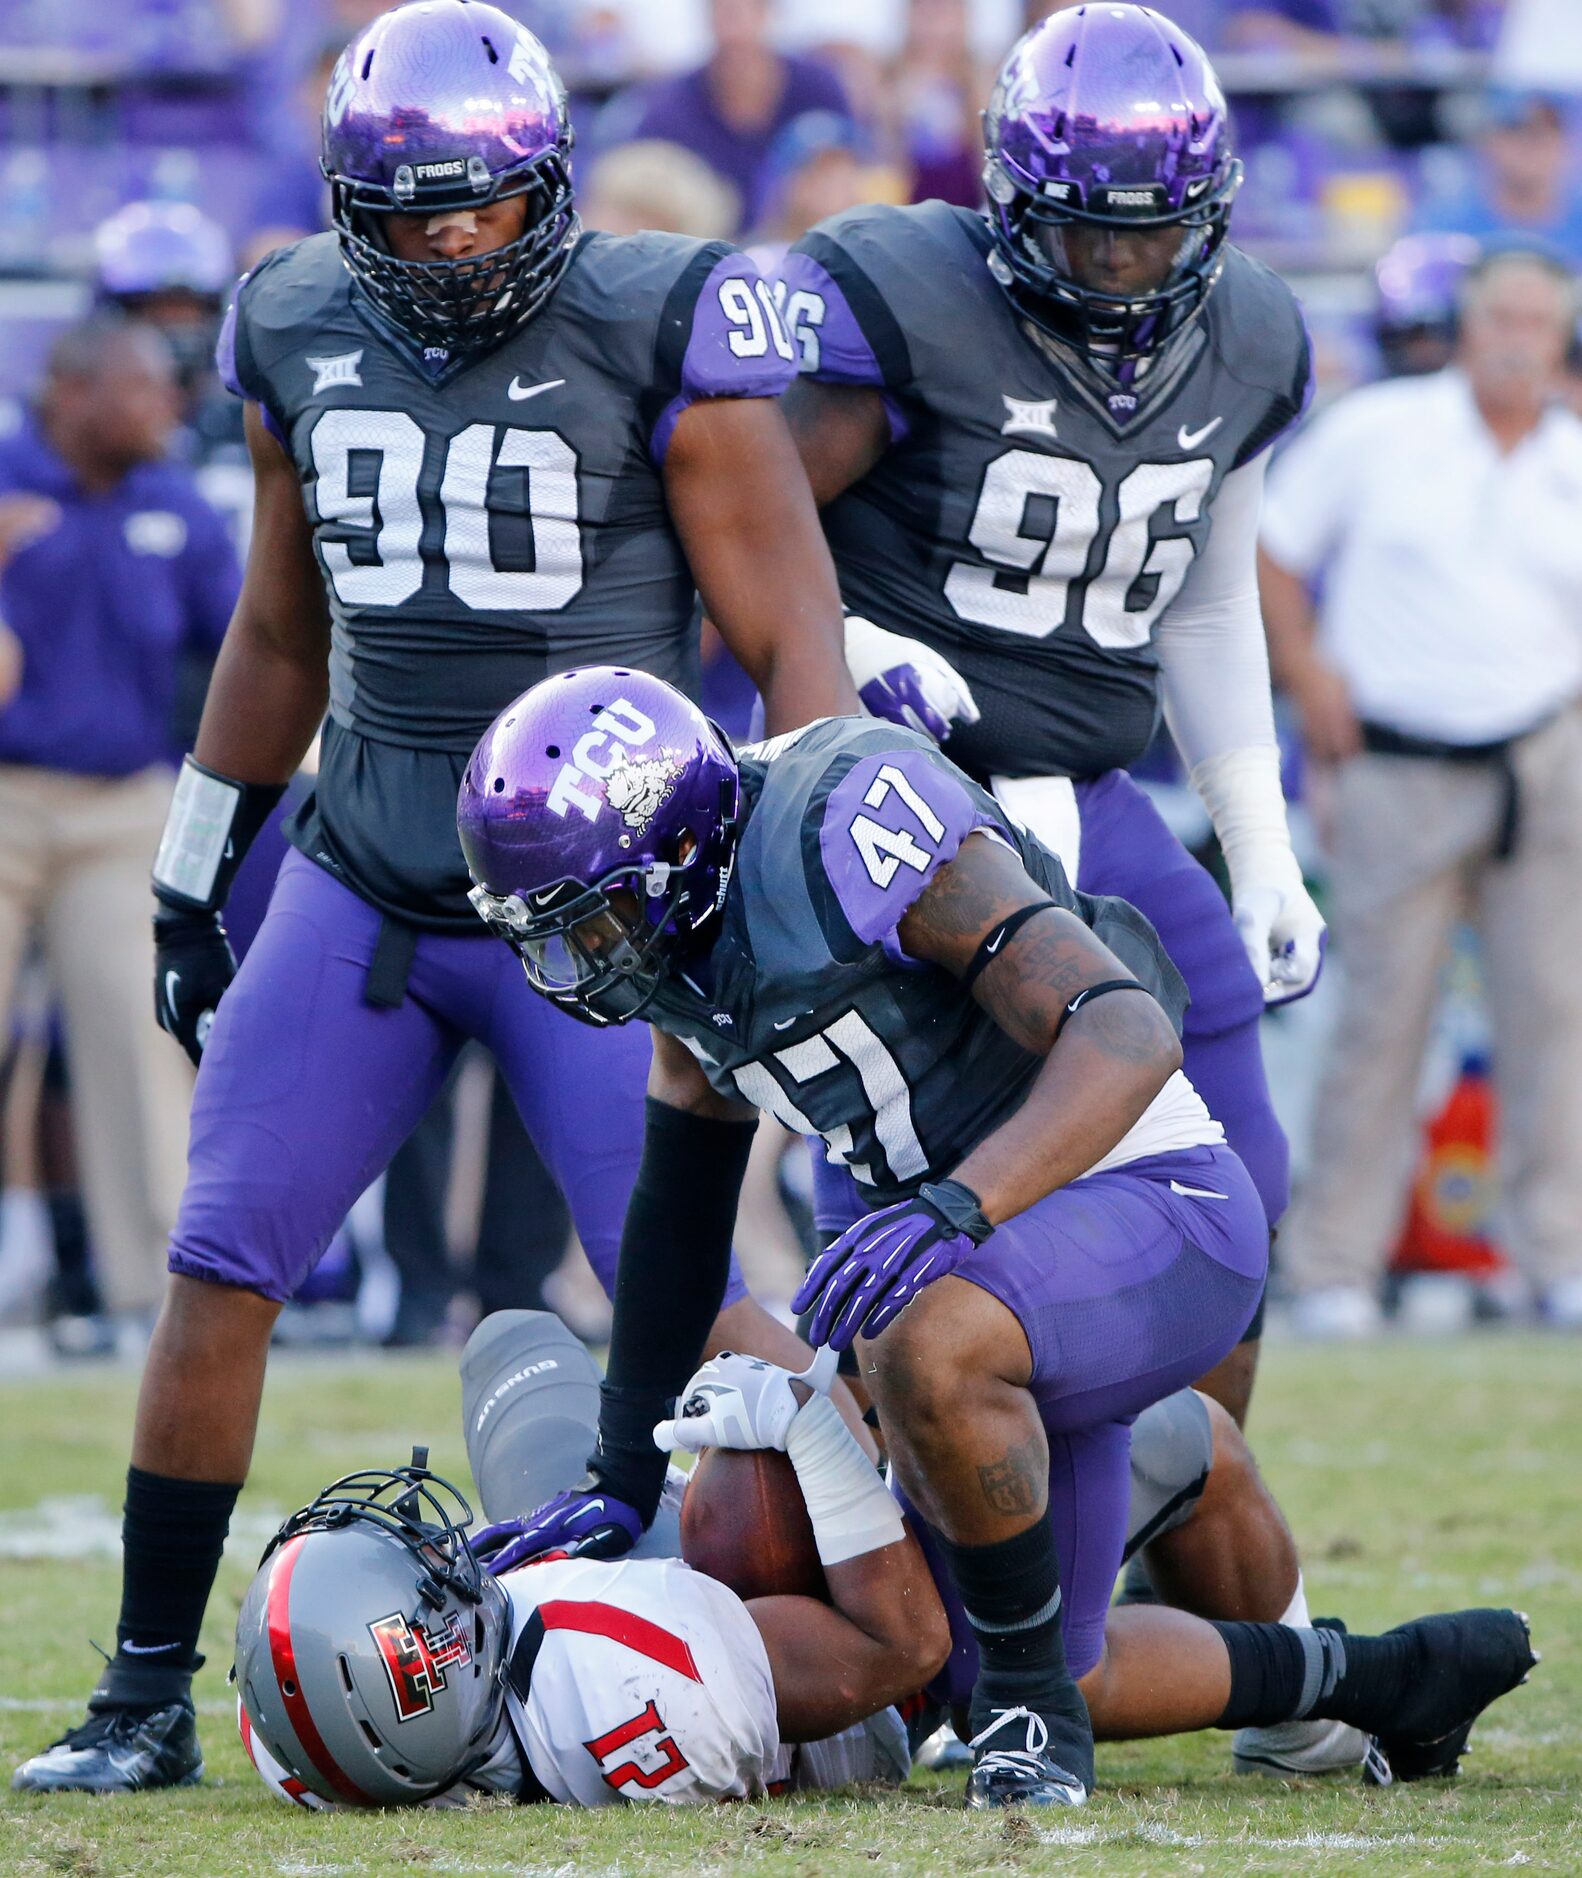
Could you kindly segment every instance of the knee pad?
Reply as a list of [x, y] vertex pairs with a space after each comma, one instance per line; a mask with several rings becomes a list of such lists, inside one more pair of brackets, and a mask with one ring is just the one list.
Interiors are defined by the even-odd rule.
[[600, 1375], [582, 1342], [552, 1312], [513, 1310], [492, 1313], [477, 1326], [463, 1351], [461, 1366], [465, 1441], [485, 1520], [492, 1522], [521, 1517], [580, 1478], [586, 1469], [598, 1426]]
[[1205, 1488], [1212, 1464], [1213, 1438], [1209, 1409], [1203, 1398], [1187, 1387], [1148, 1407], [1133, 1424], [1130, 1454], [1130, 1489], [1125, 1556], [1129, 1559], [1137, 1550], [1186, 1522]]

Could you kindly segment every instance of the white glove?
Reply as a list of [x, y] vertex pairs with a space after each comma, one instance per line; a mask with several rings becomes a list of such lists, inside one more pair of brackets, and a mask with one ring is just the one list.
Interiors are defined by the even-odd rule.
[[981, 715], [966, 681], [944, 657], [924, 643], [887, 630], [863, 618], [848, 615], [845, 622], [845, 652], [848, 669], [865, 709], [872, 715], [917, 730], [942, 743], [949, 735], [953, 723], [974, 724]]
[[1279, 755], [1274, 745], [1259, 745], [1225, 753], [1196, 765], [1191, 777], [1206, 805], [1222, 848], [1230, 878], [1234, 921], [1269, 1008], [1296, 1000], [1312, 990], [1322, 966], [1327, 926], [1307, 891], [1289, 839], [1279, 775]]
[[1266, 1008], [1296, 1001], [1312, 990], [1322, 968], [1327, 926], [1305, 886], [1293, 855], [1290, 872], [1284, 880], [1270, 878], [1233, 885], [1232, 902], [1234, 920], [1255, 972], [1260, 976]]
[[819, 1394], [828, 1395], [839, 1362], [834, 1350], [819, 1350], [809, 1367], [797, 1375], [759, 1358], [724, 1351], [701, 1366], [683, 1392], [676, 1418], [659, 1422], [654, 1430], [655, 1445], [665, 1452], [680, 1449], [696, 1453], [707, 1447], [784, 1450], [791, 1425], [802, 1406], [790, 1386], [795, 1379]]

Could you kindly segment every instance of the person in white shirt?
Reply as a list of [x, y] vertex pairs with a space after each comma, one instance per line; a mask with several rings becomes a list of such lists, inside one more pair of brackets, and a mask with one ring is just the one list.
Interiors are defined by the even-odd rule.
[[1272, 472], [1262, 528], [1262, 594], [1274, 673], [1295, 700], [1312, 756], [1334, 769], [1331, 929], [1345, 966], [1341, 1008], [1320, 1081], [1309, 1177], [1282, 1230], [1282, 1252], [1303, 1328], [1314, 1334], [1365, 1335], [1378, 1323], [1377, 1284], [1404, 1207], [1416, 1149], [1415, 1096], [1445, 954], [1458, 921], [1471, 917], [1479, 937], [1495, 1036], [1500, 1115], [1501, 1236], [1555, 1324], [1582, 1329], [1582, 829], [1582, 425], [1555, 397], [1578, 309], [1573, 278], [1546, 255], [1513, 249], [1492, 253], [1465, 281], [1456, 361], [1442, 373], [1381, 383], [1339, 401], [1293, 444]]

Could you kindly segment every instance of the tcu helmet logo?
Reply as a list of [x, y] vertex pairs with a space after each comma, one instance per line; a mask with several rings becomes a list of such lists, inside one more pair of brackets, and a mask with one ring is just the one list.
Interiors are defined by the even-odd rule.
[[657, 732], [653, 720], [624, 699], [617, 699], [594, 716], [592, 728], [580, 737], [557, 775], [548, 795], [549, 810], [564, 818], [573, 807], [591, 822], [597, 819], [602, 805], [600, 795], [584, 786], [587, 781], [604, 784], [603, 800], [621, 816], [627, 827], [641, 834], [673, 789], [680, 766], [666, 757], [634, 762], [629, 751], [647, 744]]
[[452, 1665], [465, 1665], [471, 1661], [471, 1651], [464, 1629], [454, 1614], [447, 1616], [443, 1628], [431, 1630], [420, 1623], [411, 1624], [403, 1613], [396, 1612], [368, 1624], [369, 1631], [380, 1652], [391, 1685], [398, 1721], [403, 1723], [433, 1711], [435, 1695], [446, 1688], [445, 1670]]

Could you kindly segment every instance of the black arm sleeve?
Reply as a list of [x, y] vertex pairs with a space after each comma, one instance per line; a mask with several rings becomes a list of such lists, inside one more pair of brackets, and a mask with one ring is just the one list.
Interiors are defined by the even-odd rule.
[[648, 1098], [643, 1154], [626, 1216], [618, 1264], [611, 1345], [601, 1400], [599, 1439], [589, 1469], [598, 1483], [652, 1520], [663, 1488], [667, 1458], [655, 1448], [651, 1431], [695, 1370], [725, 1293], [737, 1204], [756, 1124], [702, 1117]]

